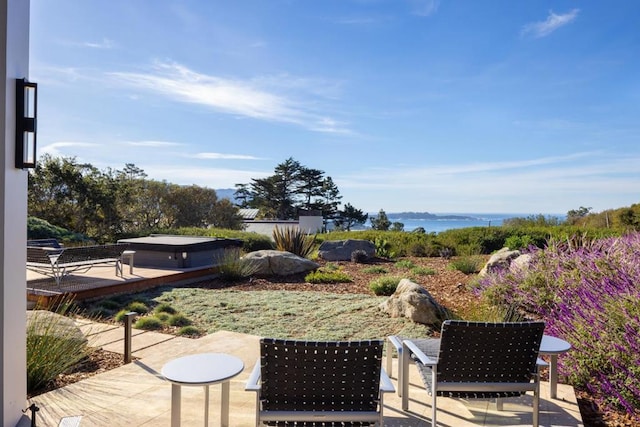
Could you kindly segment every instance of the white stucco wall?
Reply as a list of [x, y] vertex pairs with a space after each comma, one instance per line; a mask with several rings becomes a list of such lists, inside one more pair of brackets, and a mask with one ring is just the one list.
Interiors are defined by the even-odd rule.
[[29, 77], [29, 20], [30, 0], [0, 0], [0, 73], [5, 84], [0, 86], [0, 99], [4, 100], [0, 105], [0, 129], [4, 139], [4, 149], [0, 151], [3, 168], [0, 174], [0, 240], [2, 247], [0, 258], [0, 317], [2, 321], [0, 348], [2, 361], [0, 369], [0, 377], [2, 384], [2, 426], [16, 426], [26, 405], [26, 269], [27, 172], [14, 168], [15, 156], [15, 79]]

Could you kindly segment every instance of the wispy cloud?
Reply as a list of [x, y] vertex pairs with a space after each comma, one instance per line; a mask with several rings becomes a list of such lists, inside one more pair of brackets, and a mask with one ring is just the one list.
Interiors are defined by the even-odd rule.
[[181, 146], [185, 144], [175, 142], [165, 141], [160, 141], [148, 140], [146, 141], [129, 141], [125, 143], [132, 146], [147, 147], [172, 147]]
[[260, 158], [254, 156], [248, 155], [234, 154], [230, 154], [210, 152], [202, 152], [204, 153], [199, 153], [193, 156], [193, 157], [201, 159], [226, 160], [259, 160]]
[[63, 156], [64, 149], [73, 148], [89, 148], [99, 146], [99, 144], [80, 142], [60, 141], [45, 145], [38, 148], [39, 154], [48, 154], [55, 157]]
[[558, 15], [550, 11], [548, 16], [545, 21], [529, 23], [522, 28], [521, 35], [524, 36], [530, 36], [536, 38], [546, 37], [558, 29], [572, 22], [578, 17], [579, 9], [576, 8], [565, 14]]
[[112, 49], [116, 47], [116, 43], [112, 40], [104, 37], [101, 41], [97, 42], [87, 41], [83, 42], [73, 43], [75, 45], [88, 48], [97, 49]]
[[425, 17], [430, 16], [436, 13], [439, 7], [440, 1], [438, 0], [409, 0], [412, 8], [412, 14]]
[[[130, 85], [136, 88], [164, 96], [179, 102], [191, 103], [205, 106], [224, 113], [268, 121], [288, 123], [298, 125], [314, 131], [327, 132], [323, 124], [326, 120], [326, 116], [310, 106], [317, 100], [305, 101], [297, 100], [295, 94], [289, 95], [286, 90], [288, 85], [285, 80], [279, 85], [273, 85], [273, 78], [267, 79], [242, 80], [225, 78], [199, 73], [179, 64], [171, 62], [161, 62], [156, 64], [150, 72], [143, 73], [121, 72], [108, 73], [118, 82]], [[344, 127], [339, 130], [343, 133], [349, 133], [349, 129]], [[271, 86], [260, 84], [266, 80], [271, 81]], [[311, 92], [311, 87], [305, 95]], [[307, 97], [300, 96], [301, 100]], [[283, 92], [278, 92], [279, 87]]]

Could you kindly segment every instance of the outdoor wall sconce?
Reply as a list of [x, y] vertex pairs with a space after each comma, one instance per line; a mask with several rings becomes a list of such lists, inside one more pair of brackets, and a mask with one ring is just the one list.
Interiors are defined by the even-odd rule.
[[36, 167], [36, 130], [37, 108], [37, 83], [28, 82], [26, 79], [16, 79], [16, 142], [15, 167], [21, 169]]

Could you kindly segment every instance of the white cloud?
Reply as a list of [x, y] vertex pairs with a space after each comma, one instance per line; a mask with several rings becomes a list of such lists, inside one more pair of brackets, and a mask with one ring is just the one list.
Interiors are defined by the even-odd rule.
[[165, 141], [157, 141], [150, 140], [146, 141], [130, 141], [125, 143], [132, 146], [149, 147], [171, 147], [182, 146], [185, 144], [175, 142]]
[[439, 0], [410, 0], [412, 8], [412, 14], [420, 16], [430, 16], [437, 12], [440, 2]]
[[549, 35], [556, 30], [572, 22], [576, 19], [580, 9], [574, 9], [564, 15], [558, 15], [550, 11], [546, 21], [530, 23], [524, 26], [521, 33], [524, 36], [531, 36], [535, 38], [541, 38]]
[[66, 142], [62, 141], [53, 143], [43, 146], [39, 147], [38, 150], [40, 155], [44, 154], [48, 154], [53, 157], [57, 157], [64, 156], [61, 149], [72, 148], [90, 148], [99, 146], [99, 144], [88, 143], [84, 142]]
[[95, 49], [111, 49], [115, 47], [115, 43], [111, 40], [106, 38], [103, 38], [103, 40], [99, 42], [87, 42], [81, 43], [82, 46]]
[[[248, 80], [231, 79], [198, 73], [180, 64], [163, 62], [156, 64], [150, 73], [115, 72], [108, 74], [118, 82], [164, 96], [179, 102], [193, 103], [211, 108], [223, 113], [237, 115], [261, 120], [294, 124], [319, 132], [334, 132], [338, 130], [347, 134], [349, 129], [317, 126], [318, 122], [325, 120], [322, 115], [309, 106], [316, 100], [301, 102], [283, 93], [278, 93], [272, 78]], [[279, 87], [292, 89], [291, 84], [286, 81], [290, 78], [285, 76]], [[269, 81], [270, 91], [260, 83], [264, 81]], [[302, 100], [309, 96], [301, 96]]]
[[205, 152], [199, 153], [192, 157], [203, 159], [226, 160], [259, 160], [259, 158], [254, 156], [247, 155], [233, 154], [229, 154], [209, 152]]

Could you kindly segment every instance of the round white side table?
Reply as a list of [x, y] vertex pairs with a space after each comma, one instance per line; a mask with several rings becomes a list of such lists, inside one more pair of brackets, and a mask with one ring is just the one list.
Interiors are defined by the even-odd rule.
[[221, 427], [229, 427], [229, 380], [242, 372], [244, 365], [241, 359], [234, 356], [220, 353], [205, 353], [181, 357], [165, 364], [161, 372], [164, 377], [172, 383], [171, 402], [171, 427], [179, 427], [181, 422], [181, 386], [205, 386], [204, 426], [208, 426], [209, 392], [209, 386], [214, 384], [221, 383]]

